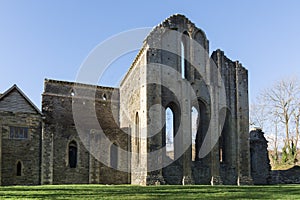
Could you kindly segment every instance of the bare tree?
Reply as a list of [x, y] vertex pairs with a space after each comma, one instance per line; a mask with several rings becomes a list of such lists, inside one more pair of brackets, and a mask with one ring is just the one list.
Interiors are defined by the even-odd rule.
[[256, 128], [257, 127], [262, 129], [263, 130], [268, 123], [268, 122], [270, 118], [270, 110], [267, 104], [266, 103], [265, 97], [262, 95], [261, 95], [256, 98], [255, 102], [251, 104], [250, 109], [250, 127]]
[[296, 136], [295, 137], [295, 146], [297, 147], [299, 139], [299, 130], [300, 126], [299, 128], [300, 122], [300, 105], [298, 105], [298, 109], [296, 109], [294, 113], [295, 129]]
[[264, 91], [263, 95], [267, 101], [268, 104], [270, 105], [271, 109], [276, 110], [276, 112], [274, 112], [274, 116], [279, 117], [281, 123], [283, 123], [285, 128], [285, 140], [284, 142], [285, 146], [288, 150], [288, 152], [291, 152], [291, 141], [290, 130], [291, 118], [293, 115], [296, 108], [295, 105], [297, 89], [297, 79], [285, 79], [287, 80], [282, 80], [274, 85], [273, 87]]
[[274, 134], [267, 136], [267, 138], [269, 141], [269, 146], [271, 146], [273, 150], [274, 151], [270, 153], [272, 160], [273, 164], [277, 164], [278, 162], [278, 157], [279, 159], [278, 154], [279, 143], [279, 139], [278, 135], [279, 137], [278, 131], [279, 119], [277, 115], [276, 114], [274, 118], [270, 118], [272, 122], [274, 122], [275, 127]]
[[[300, 135], [299, 128], [300, 130], [300, 83], [298, 79], [294, 78], [290, 78], [288, 79], [284, 79], [275, 83], [272, 87], [264, 90], [257, 98], [258, 99], [255, 104], [251, 105], [250, 116], [250, 122], [252, 126], [257, 126], [261, 127], [268, 136], [267, 137], [269, 141], [269, 148], [271, 147], [273, 151], [273, 155], [271, 155], [275, 160], [278, 159], [278, 153], [279, 145], [283, 144], [282, 150], [285, 155], [284, 162], [289, 161], [296, 161], [298, 143]], [[280, 136], [284, 136], [283, 138]]]

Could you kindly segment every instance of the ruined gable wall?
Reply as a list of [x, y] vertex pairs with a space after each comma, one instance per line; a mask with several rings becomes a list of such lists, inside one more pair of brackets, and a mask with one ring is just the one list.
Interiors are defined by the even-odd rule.
[[[168, 184], [181, 184], [184, 175], [186, 183], [191, 183], [192, 169], [191, 163], [192, 157], [191, 152], [191, 148], [182, 149], [182, 144], [191, 143], [191, 106], [196, 105], [198, 111], [198, 98], [201, 94], [202, 99], [208, 100], [207, 89], [203, 91], [203, 80], [200, 80], [199, 70], [202, 65], [201, 73], [206, 75], [207, 65], [207, 61], [208, 43], [205, 34], [186, 18], [181, 15], [174, 15], [165, 20], [152, 31], [146, 40], [149, 47], [147, 54], [147, 83], [157, 83], [155, 84], [148, 84], [147, 91], [147, 110], [150, 114], [151, 122], [157, 125], [152, 127], [148, 125], [148, 131], [149, 135], [157, 134], [150, 138], [148, 144], [148, 151], [154, 151], [163, 148], [165, 144], [165, 129], [161, 128], [160, 133], [156, 127], [163, 127], [165, 124], [165, 110], [168, 106], [172, 110], [175, 118], [175, 132], [183, 133], [182, 136], [177, 137], [174, 144], [175, 150], [175, 158], [181, 158], [162, 170], [149, 173], [149, 176], [156, 180], [161, 174]], [[181, 64], [182, 60], [181, 56], [182, 52], [182, 47], [181, 42], [184, 42], [184, 49], [185, 67], [184, 72]], [[166, 152], [162, 151], [162, 158], [155, 161], [147, 161], [150, 163], [156, 163], [162, 160], [168, 162], [169, 158], [165, 156]], [[196, 46], [191, 41], [198, 43], [203, 47]], [[155, 116], [151, 111], [155, 110]], [[194, 93], [194, 97], [192, 97], [191, 93]]]

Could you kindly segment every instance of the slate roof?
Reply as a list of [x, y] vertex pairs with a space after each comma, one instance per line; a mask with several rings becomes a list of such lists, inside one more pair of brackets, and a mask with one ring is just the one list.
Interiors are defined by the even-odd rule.
[[35, 110], [38, 114], [43, 115], [42, 113], [35, 105], [25, 94], [15, 83], [14, 85], [2, 94], [2, 96], [0, 93], [0, 103], [1, 105], [1, 101], [2, 101], [12, 93], [12, 92], [17, 91], [23, 98], [33, 110]]

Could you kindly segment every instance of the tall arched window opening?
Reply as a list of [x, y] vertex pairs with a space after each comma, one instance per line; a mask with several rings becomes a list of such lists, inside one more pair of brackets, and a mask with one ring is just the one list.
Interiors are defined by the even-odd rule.
[[181, 41], [181, 75], [184, 80], [185, 76], [186, 68], [185, 65], [185, 45], [183, 41]]
[[76, 168], [77, 166], [77, 150], [78, 152], [77, 143], [74, 141], [73, 141], [69, 143], [69, 167], [72, 168]]
[[18, 162], [16, 168], [17, 166], [16, 174], [17, 176], [21, 176], [22, 174], [22, 163], [20, 161]]
[[230, 164], [232, 157], [231, 151], [233, 151], [232, 140], [232, 125], [231, 114], [229, 110], [223, 109], [220, 114], [222, 117], [227, 116], [225, 117], [224, 126], [223, 124], [221, 135], [219, 139], [219, 153], [220, 163]]
[[181, 73], [182, 79], [186, 79], [187, 77], [187, 61], [188, 57], [187, 53], [189, 48], [189, 34], [185, 31], [182, 36], [180, 44], [180, 49], [181, 63], [180, 61], [181, 65]]
[[202, 153], [206, 151], [203, 149], [205, 151], [201, 151], [201, 150], [203, 146], [206, 139], [208, 139], [207, 137], [208, 129], [209, 131], [210, 117], [211, 119], [210, 114], [209, 110], [210, 110], [209, 106], [206, 104], [200, 99], [198, 99], [198, 128], [196, 136], [196, 145], [195, 143], [196, 150], [195, 154], [196, 152], [195, 160], [199, 160], [206, 157], [208, 159], [209, 159], [207, 155], [203, 155]]
[[135, 144], [137, 151], [136, 150], [137, 155], [136, 153], [137, 156], [136, 159], [137, 159], [137, 163], [141, 162], [140, 161], [139, 157], [140, 153], [140, 126], [139, 115], [137, 111], [136, 115], [135, 124]]
[[192, 161], [195, 161], [196, 155], [196, 139], [199, 123], [199, 116], [200, 116], [196, 108], [193, 106], [191, 111], [192, 127], [191, 126], [192, 134]]
[[165, 115], [166, 123], [166, 138], [165, 136], [166, 150], [167, 156], [168, 156], [172, 159], [174, 159], [174, 123], [174, 114], [172, 110], [168, 107], [166, 110], [166, 117]]
[[224, 151], [225, 147], [224, 143], [223, 134], [222, 134], [219, 139], [219, 153], [220, 163], [223, 163], [225, 159], [225, 152]]

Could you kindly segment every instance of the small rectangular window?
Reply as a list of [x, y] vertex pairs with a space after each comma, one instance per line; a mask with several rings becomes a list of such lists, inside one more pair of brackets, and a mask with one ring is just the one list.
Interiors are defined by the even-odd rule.
[[11, 126], [10, 128], [10, 132], [9, 137], [11, 139], [27, 139], [28, 137], [28, 128], [26, 127], [15, 127]]

